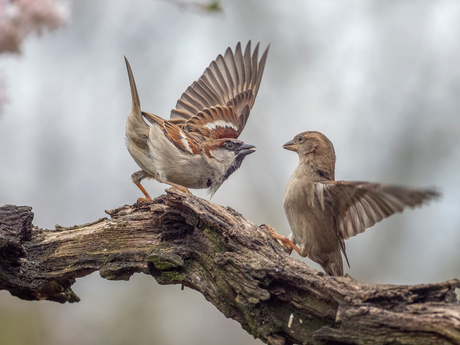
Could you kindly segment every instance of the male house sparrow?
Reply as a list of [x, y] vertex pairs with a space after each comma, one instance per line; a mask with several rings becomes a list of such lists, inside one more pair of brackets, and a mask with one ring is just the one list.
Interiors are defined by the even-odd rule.
[[329, 139], [321, 133], [313, 131], [308, 131], [299, 134], [292, 140], [283, 145], [285, 149], [299, 153], [299, 163], [292, 175], [286, 187], [284, 197], [284, 207], [292, 232], [287, 238], [276, 233], [272, 228], [268, 230], [274, 238], [280, 240], [288, 252], [295, 250], [303, 257], [307, 257], [321, 265], [328, 275], [337, 276], [343, 275], [342, 251], [349, 266], [344, 240], [363, 232], [368, 228], [385, 218], [397, 212], [402, 212], [407, 205], [413, 207], [439, 195], [436, 191], [428, 190], [416, 190], [376, 183], [360, 182], [334, 181], [334, 175], [336, 158], [333, 145]]
[[251, 57], [251, 42], [249, 41], [243, 53], [239, 42], [234, 53], [228, 47], [224, 56], [220, 55], [206, 69], [200, 78], [187, 88], [171, 112], [170, 120], [163, 119], [153, 114], [142, 111], [132, 71], [128, 62], [125, 58], [130, 84], [132, 99], [131, 111], [127, 119], [126, 130], [126, 147], [141, 170], [132, 174], [132, 180], [141, 190], [145, 196], [137, 201], [151, 200], [150, 196], [140, 183], [145, 178], [152, 178], [189, 193], [188, 188], [202, 189], [206, 187], [212, 196], [227, 178], [240, 167], [246, 155], [254, 152], [256, 148], [237, 139], [243, 130], [259, 89], [268, 52], [268, 47], [258, 61], [259, 43], [255, 48]]

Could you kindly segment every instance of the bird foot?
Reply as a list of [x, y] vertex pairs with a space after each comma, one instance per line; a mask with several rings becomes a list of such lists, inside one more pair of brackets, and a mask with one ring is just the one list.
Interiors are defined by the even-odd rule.
[[144, 198], [140, 197], [137, 200], [138, 203], [145, 201], [150, 202], [152, 201], [152, 199], [148, 193], [140, 183], [140, 182], [135, 185], [142, 191], [145, 196]]
[[145, 201], [147, 202], [151, 202], [152, 200], [152, 199], [149, 195], [148, 199], [147, 197], [144, 198], [140, 197], [137, 199], [137, 203], [140, 203]]
[[169, 182], [164, 182], [167, 184], [178, 190], [183, 193], [192, 195], [192, 193], [185, 187], [181, 185]]
[[192, 195], [192, 194], [189, 190], [188, 188], [181, 186], [179, 187], [173, 186], [173, 188], [177, 189], [182, 192], [186, 194], [188, 194]]
[[265, 228], [272, 237], [280, 243], [285, 251], [290, 255], [293, 249], [300, 255], [300, 249], [291, 240], [284, 236], [279, 234], [272, 228], [265, 224], [264, 224], [260, 226], [264, 228]]

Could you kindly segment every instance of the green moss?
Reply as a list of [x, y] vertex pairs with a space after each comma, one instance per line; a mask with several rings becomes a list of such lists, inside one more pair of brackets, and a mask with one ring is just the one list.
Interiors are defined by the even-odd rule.
[[184, 274], [177, 271], [162, 271], [160, 276], [155, 276], [155, 278], [159, 284], [163, 284], [166, 285], [178, 283], [187, 281], [186, 277]]
[[210, 240], [213, 245], [215, 252], [222, 253], [223, 253], [229, 250], [228, 249], [224, 244], [220, 235], [213, 230], [212, 228], [207, 227], [203, 229], [203, 234]]
[[[117, 279], [118, 275], [118, 272], [115, 270], [106, 269], [103, 273], [104, 274], [103, 277], [104, 278], [108, 280], [113, 280]], [[111, 264], [107, 265], [108, 266]]]
[[61, 303], [68, 302], [76, 302], [80, 301], [79, 297], [76, 295], [70, 287], [66, 288], [59, 282], [55, 280], [46, 283], [43, 288], [39, 291], [37, 291], [37, 296], [41, 296], [47, 298], [45, 299], [56, 301]]
[[247, 323], [247, 331], [255, 337], [259, 337], [259, 326], [258, 322], [260, 318], [259, 319], [259, 315], [254, 312], [254, 310], [249, 309], [245, 309], [244, 311], [243, 309], [243, 314]]
[[161, 271], [165, 270], [169, 270], [183, 267], [185, 263], [181, 257], [170, 250], [166, 250], [161, 248], [156, 248], [146, 257], [146, 261], [152, 263], [156, 269]]
[[163, 277], [166, 279], [173, 281], [184, 281], [185, 279], [184, 275], [182, 273], [175, 271], [167, 271], [162, 273], [162, 277]]

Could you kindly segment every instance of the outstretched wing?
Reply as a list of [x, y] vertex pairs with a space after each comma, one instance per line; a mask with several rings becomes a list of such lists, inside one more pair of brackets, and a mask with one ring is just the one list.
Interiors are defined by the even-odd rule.
[[323, 210], [326, 204], [333, 208], [334, 212], [337, 216], [337, 225], [339, 237], [344, 240], [363, 232], [368, 228], [395, 213], [403, 211], [406, 206], [414, 207], [421, 204], [426, 201], [439, 196], [438, 192], [431, 190], [417, 190], [389, 185], [375, 183], [338, 181], [333, 183], [315, 182], [315, 193]]
[[245, 126], [259, 89], [268, 53], [268, 46], [260, 60], [258, 60], [259, 44], [257, 44], [251, 57], [251, 42], [249, 41], [243, 54], [240, 42], [236, 47], [234, 54], [229, 47], [223, 56], [219, 55], [206, 69], [201, 77], [190, 86], [186, 90], [176, 104], [176, 109], [171, 110], [171, 118], [174, 122], [184, 118], [183, 130], [190, 133], [197, 133], [209, 138], [238, 138]]

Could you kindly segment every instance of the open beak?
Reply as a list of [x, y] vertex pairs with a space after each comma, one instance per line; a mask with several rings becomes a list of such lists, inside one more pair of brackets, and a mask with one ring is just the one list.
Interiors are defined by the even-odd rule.
[[297, 151], [297, 144], [295, 144], [293, 140], [291, 140], [289, 141], [283, 145], [283, 148], [287, 150], [293, 151]]
[[238, 151], [238, 155], [246, 156], [247, 155], [252, 153], [256, 151], [256, 147], [253, 145], [247, 144], [245, 144], [241, 146]]

